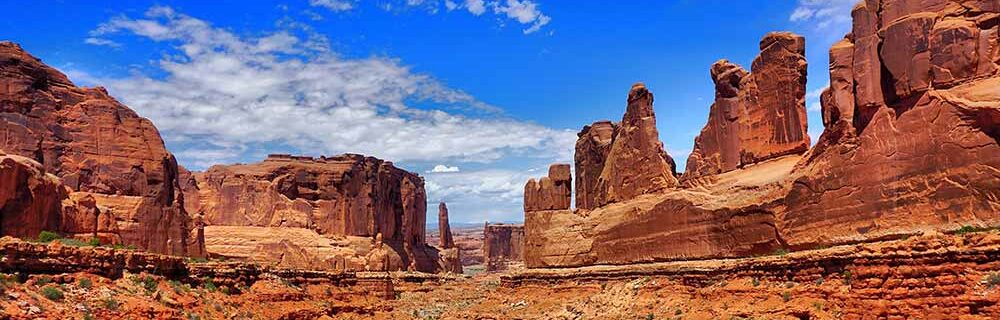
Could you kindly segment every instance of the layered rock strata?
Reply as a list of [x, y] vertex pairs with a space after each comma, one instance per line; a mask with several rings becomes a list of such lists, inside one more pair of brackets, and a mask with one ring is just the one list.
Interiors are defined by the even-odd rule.
[[[189, 209], [197, 209], [207, 227], [205, 236], [208, 254], [220, 254], [269, 263], [288, 262], [291, 267], [320, 266], [327, 268], [354, 270], [360, 268], [398, 270], [435, 271], [439, 269], [437, 250], [426, 244], [426, 198], [422, 177], [395, 167], [389, 162], [359, 155], [348, 154], [340, 156], [315, 158], [285, 155], [271, 155], [264, 161], [256, 164], [216, 165], [204, 172], [192, 174], [196, 184], [185, 184], [185, 194], [189, 199]], [[258, 246], [241, 246], [232, 239], [249, 239], [251, 244], [259, 244], [277, 253], [275, 257], [260, 256]], [[287, 256], [301, 256], [291, 261]], [[292, 233], [302, 235], [289, 238]]]
[[486, 223], [484, 227], [484, 239], [483, 252], [485, 268], [487, 272], [500, 271], [519, 268], [523, 266], [524, 252], [524, 225], [498, 224], [492, 224]]
[[[77, 88], [65, 75], [44, 64], [14, 43], [0, 41], [0, 150], [35, 160], [48, 173], [57, 177], [72, 193], [71, 197], [94, 202], [101, 212], [104, 230], [94, 224], [50, 225], [44, 226], [68, 236], [91, 237], [96, 231], [104, 241], [132, 245], [153, 252], [186, 255], [201, 250], [190, 218], [184, 209], [178, 178], [179, 169], [173, 155], [167, 152], [157, 130], [153, 124], [110, 96], [104, 88]], [[92, 211], [79, 218], [69, 212], [42, 215], [68, 215], [66, 222], [91, 220]], [[35, 230], [18, 230], [15, 225], [3, 230], [3, 234], [26, 235]]]
[[[745, 256], [885, 239], [935, 230], [952, 230], [966, 225], [983, 227], [1000, 225], [1000, 102], [1000, 45], [998, 41], [1000, 7], [991, 1], [870, 1], [854, 7], [854, 31], [830, 49], [830, 88], [821, 96], [824, 130], [814, 147], [802, 153], [801, 146], [809, 144], [805, 132], [801, 101], [804, 75], [800, 37], [782, 33], [766, 35], [751, 74], [724, 62], [715, 64], [712, 73], [719, 93], [708, 125], [696, 142], [697, 147], [682, 186], [640, 192], [622, 202], [599, 201], [573, 210], [525, 210], [525, 259], [528, 267], [560, 267]], [[733, 126], [725, 112], [743, 103], [741, 92], [757, 97], [754, 107], [782, 117], [750, 115], [758, 124], [745, 127]], [[653, 165], [611, 170], [642, 181], [652, 181], [642, 177], [670, 175], [656, 160]], [[578, 171], [600, 157], [592, 143], [578, 142]], [[578, 188], [577, 196], [594, 194], [588, 188]], [[619, 149], [612, 148], [605, 158], [614, 160]], [[589, 128], [579, 135], [590, 139]], [[622, 132], [625, 121], [612, 131]], [[616, 146], [619, 133], [612, 139]]]
[[748, 73], [742, 68], [725, 60], [718, 61], [711, 67], [711, 75], [716, 87], [715, 101], [710, 109], [709, 120], [695, 141], [694, 148], [688, 159], [683, 180], [718, 174], [790, 154], [801, 154], [806, 152], [810, 144], [807, 128], [805, 101], [806, 81], [805, 41], [803, 37], [788, 33], [770, 33], [760, 43], [761, 54], [753, 61], [752, 72]]
[[560, 210], [570, 208], [572, 195], [572, 179], [569, 165], [565, 164], [554, 164], [549, 167], [548, 175], [537, 180], [531, 179], [527, 182], [524, 188], [524, 207], [525, 211], [549, 210]]

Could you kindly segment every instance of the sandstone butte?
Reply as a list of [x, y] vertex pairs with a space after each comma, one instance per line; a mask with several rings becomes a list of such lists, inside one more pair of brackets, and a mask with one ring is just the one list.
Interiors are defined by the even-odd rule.
[[0, 234], [34, 238], [44, 229], [83, 239], [98, 238], [104, 243], [131, 245], [151, 252], [195, 256], [203, 255], [203, 245], [197, 229], [185, 209], [178, 178], [180, 170], [173, 155], [169, 153], [153, 124], [113, 98], [102, 88], [81, 88], [74, 85], [65, 75], [46, 65], [11, 42], [0, 42], [0, 149], [5, 155], [1, 161], [4, 187], [0, 193]]
[[652, 96], [641, 83], [629, 92], [627, 109], [620, 123], [602, 121], [583, 127], [576, 145], [576, 208], [566, 206], [560, 185], [569, 183], [559, 170], [551, 170], [546, 183], [528, 182], [525, 192], [525, 261], [528, 268], [563, 267], [748, 256], [894, 238], [936, 230], [953, 230], [963, 226], [1000, 227], [1000, 54], [1000, 2], [993, 0], [965, 1], [933, 0], [926, 1], [868, 0], [853, 7], [853, 31], [830, 49], [830, 87], [822, 95], [823, 132], [812, 149], [806, 132], [804, 39], [789, 33], [766, 34], [750, 72], [722, 59], [710, 68], [717, 94], [706, 125], [697, 139], [685, 173], [677, 181], [655, 132]]
[[484, 226], [483, 235], [484, 240], [483, 251], [485, 270], [489, 272], [513, 270], [523, 268], [524, 252], [524, 226], [513, 224], [491, 224], [487, 222]]
[[[318, 158], [275, 154], [256, 164], [216, 165], [203, 172], [186, 173], [187, 178], [182, 185], [188, 211], [197, 214], [203, 225], [207, 254], [284, 267], [355, 271], [376, 270], [444, 271], [461, 272], [458, 250], [453, 244], [443, 243], [440, 250], [426, 244], [426, 196], [423, 179], [417, 175], [395, 167], [391, 162], [355, 154]], [[442, 203], [443, 222], [447, 231], [447, 210]]]

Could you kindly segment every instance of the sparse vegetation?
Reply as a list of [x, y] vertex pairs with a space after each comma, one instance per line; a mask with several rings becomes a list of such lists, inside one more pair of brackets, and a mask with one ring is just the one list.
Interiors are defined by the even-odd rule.
[[990, 289], [997, 287], [1000, 283], [1000, 273], [994, 272], [986, 276], [984, 280], [987, 285]]
[[784, 302], [789, 302], [792, 298], [792, 293], [787, 291], [782, 293], [782, 298]]
[[760, 281], [759, 278], [755, 277], [753, 277], [751, 282], [754, 287], [758, 287], [760, 285]]
[[57, 286], [46, 286], [41, 289], [40, 294], [46, 298], [53, 301], [61, 301], [64, 297], [62, 290]]
[[104, 307], [109, 310], [115, 311], [119, 309], [120, 304], [119, 303], [114, 297], [110, 296], [103, 300]]
[[218, 288], [211, 279], [207, 278], [203, 279], [202, 287], [206, 290], [213, 292], [217, 290], [218, 290]]
[[975, 227], [970, 225], [966, 225], [952, 232], [957, 235], [961, 235], [973, 233], [982, 232], [992, 230], [989, 228], [985, 228]]
[[90, 279], [84, 278], [82, 278], [78, 280], [78, 286], [81, 288], [86, 289], [90, 289], [92, 286], [92, 282]]
[[150, 276], [133, 276], [131, 279], [133, 283], [143, 288], [147, 293], [151, 293], [155, 291], [158, 285], [157, 280]]
[[51, 277], [47, 276], [41, 276], [35, 279], [35, 285], [38, 286], [44, 286], [52, 282], [52, 281]]
[[844, 270], [842, 273], [842, 279], [845, 285], [851, 285], [852, 277], [852, 275], [850, 271], [848, 270]]
[[89, 246], [89, 244], [77, 239], [69, 238], [59, 238], [61, 239], [57, 239], [60, 243], [64, 245], [76, 247], [80, 247]]
[[207, 263], [208, 261], [208, 259], [204, 257], [193, 257], [189, 258], [189, 261], [193, 263]]
[[101, 246], [102, 245], [100, 239], [95, 237], [92, 237], [88, 242], [89, 245], [95, 247]]
[[815, 284], [818, 286], [823, 284], [824, 282], [824, 278], [822, 277], [820, 277], [815, 280]]
[[773, 255], [780, 256], [784, 256], [788, 254], [790, 252], [786, 249], [784, 248], [780, 248], [774, 251]]
[[37, 241], [43, 243], [48, 243], [61, 238], [58, 234], [50, 231], [41, 231], [38, 236], [38, 237]]
[[650, 313], [646, 315], [645, 319], [647, 320], [651, 320], [655, 319], [655, 315], [652, 313]]

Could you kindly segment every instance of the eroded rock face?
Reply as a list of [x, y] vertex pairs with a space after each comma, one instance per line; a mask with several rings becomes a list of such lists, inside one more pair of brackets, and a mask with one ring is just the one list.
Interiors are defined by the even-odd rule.
[[659, 139], [653, 107], [653, 94], [641, 83], [635, 83], [628, 94], [628, 104], [627, 109], [613, 139], [612, 145], [597, 183], [595, 198], [596, 206], [633, 199], [640, 195], [658, 192], [678, 185], [674, 173], [673, 159], [665, 152]]
[[584, 127], [578, 135], [575, 150], [575, 172], [576, 208], [589, 209], [597, 207], [597, 183], [603, 170], [607, 157], [611, 150], [612, 143], [618, 126], [610, 121], [600, 121]]
[[[389, 264], [390, 270], [407, 269], [423, 271], [433, 271], [438, 269], [436, 250], [426, 244], [426, 195], [421, 177], [393, 166], [391, 162], [358, 155], [349, 154], [340, 156], [315, 158], [284, 155], [271, 155], [261, 163], [213, 166], [203, 173], [192, 173], [196, 185], [185, 184], [185, 193], [191, 199], [198, 199], [198, 203], [187, 204], [189, 209], [196, 210], [206, 226], [222, 226], [308, 229], [326, 237], [364, 237], [372, 239], [379, 235], [393, 259], [401, 260], [401, 264]], [[205, 241], [211, 244], [215, 241], [208, 235]], [[352, 265], [333, 262], [333, 266]], [[358, 255], [365, 255], [366, 249], [358, 251]], [[211, 254], [214, 246], [208, 245], [208, 250]]]
[[0, 150], [0, 233], [17, 237], [28, 238], [34, 238], [43, 230], [53, 231], [60, 230], [62, 225], [61, 208], [62, 201], [68, 198], [67, 192], [57, 177], [45, 173], [41, 165], [27, 158], [13, 155], [5, 155]]
[[[870, 237], [924, 227], [996, 224], [1000, 191], [1000, 148], [997, 137], [997, 122], [992, 120], [1000, 109], [1000, 81], [997, 70], [1000, 55], [997, 38], [999, 14], [995, 2], [967, 1], [960, 4], [950, 1], [870, 1], [854, 8], [855, 23], [852, 35], [831, 48], [831, 98], [823, 99], [826, 129], [806, 162], [800, 165], [800, 174], [786, 199], [787, 207], [781, 226], [789, 245], [803, 247]], [[881, 47], [880, 55], [873, 57], [865, 46]], [[842, 67], [852, 61], [856, 64], [853, 73]], [[886, 70], [878, 79], [869, 70]], [[856, 96], [854, 109], [846, 97]], [[873, 21], [879, 21], [881, 29], [872, 28]]]
[[[801, 59], [801, 40], [786, 34], [772, 34], [762, 41], [762, 52], [749, 75], [724, 61], [712, 67], [719, 97], [688, 169], [691, 175], [711, 175], [712, 179], [702, 179], [662, 191], [645, 192], [631, 200], [575, 210], [526, 211], [525, 216], [525, 260], [528, 267], [562, 267], [767, 254], [779, 249], [798, 250], [918, 234], [928, 230], [947, 231], [966, 225], [989, 227], [1000, 225], [1000, 92], [1000, 40], [1000, 5], [993, 1], [867, 1], [853, 9], [854, 31], [830, 49], [830, 88], [821, 96], [824, 130], [814, 147], [802, 154], [796, 145], [806, 143], [804, 121], [786, 119], [802, 110], [799, 88], [773, 94], [782, 87], [798, 86], [805, 63]], [[759, 124], [733, 138], [731, 116], [725, 115], [732, 105], [739, 105], [744, 94], [757, 97], [762, 110], [775, 109], [791, 124], [802, 123], [802, 138], [786, 140], [788, 148], [772, 148], [764, 137], [794, 137], [797, 133], [774, 134], [776, 126]], [[741, 148], [744, 135], [752, 142], [752, 150], [797, 150], [790, 154], [741, 151], [738, 159], [731, 150]], [[770, 75], [751, 82], [760, 69]], [[785, 85], [764, 84], [764, 79]], [[765, 61], [777, 61], [769, 69]], [[657, 165], [650, 171], [663, 172]]]
[[516, 268], [522, 265], [524, 260], [524, 225], [496, 224], [491, 224], [487, 223], [484, 228], [484, 258], [487, 271], [497, 271], [506, 270], [510, 268]]
[[445, 202], [439, 203], [438, 219], [439, 245], [440, 255], [439, 263], [441, 271], [456, 273], [462, 273], [462, 264], [461, 249], [455, 245], [449, 221], [449, 213]]
[[770, 33], [763, 38], [760, 45], [761, 53], [754, 61], [751, 73], [725, 60], [718, 61], [710, 68], [716, 91], [716, 99], [710, 110], [709, 120], [695, 141], [695, 146], [688, 160], [683, 180], [718, 174], [786, 155], [805, 153], [810, 144], [807, 128], [805, 101], [806, 69], [804, 37], [789, 33]]
[[[90, 194], [98, 207], [105, 208], [114, 226], [114, 234], [107, 234], [114, 242], [133, 245], [152, 252], [187, 255], [189, 247], [199, 248], [200, 244], [190, 242], [190, 219], [183, 207], [183, 200], [178, 185], [178, 167], [174, 158], [165, 148], [162, 140], [153, 124], [113, 98], [102, 88], [78, 88], [63, 74], [47, 66], [12, 42], [1, 42], [0, 47], [0, 133], [3, 137], [0, 148], [9, 153], [33, 159], [41, 164], [45, 171], [59, 177], [72, 192]], [[91, 233], [99, 230], [80, 230], [85, 225], [77, 224], [70, 228], [73, 232]], [[21, 234], [18, 230], [8, 229], [4, 234]]]
[[537, 181], [531, 179], [526, 183], [524, 191], [524, 208], [526, 212], [532, 211], [569, 209], [571, 203], [572, 191], [572, 179], [569, 164], [555, 164], [550, 166], [548, 176], [544, 177]]
[[447, 206], [444, 202], [440, 202], [438, 210], [438, 220], [439, 230], [438, 228], [440, 234], [439, 239], [439, 246], [442, 248], [447, 249], [451, 248], [455, 246], [449, 222], [449, 214]]

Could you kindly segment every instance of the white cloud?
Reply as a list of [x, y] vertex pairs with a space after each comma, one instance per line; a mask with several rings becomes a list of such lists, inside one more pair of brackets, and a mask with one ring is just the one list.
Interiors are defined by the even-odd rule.
[[466, 9], [472, 14], [477, 16], [481, 15], [486, 12], [486, 5], [483, 0], [466, 0], [465, 5]]
[[425, 178], [425, 187], [428, 192], [428, 203], [447, 202], [449, 210], [460, 217], [451, 219], [457, 222], [492, 221], [519, 221], [523, 219], [523, 192], [525, 183], [531, 178], [537, 178], [538, 170], [521, 171], [504, 169], [483, 169], [485, 170], [466, 171], [455, 173], [430, 173]]
[[436, 165], [430, 172], [431, 173], [451, 173], [458, 172], [460, 171], [459, 167], [455, 166], [440, 165]]
[[[255, 160], [269, 149], [315, 155], [351, 152], [376, 156], [394, 161], [489, 162], [513, 155], [536, 154], [565, 156], [572, 153], [575, 134], [568, 130], [557, 130], [488, 113], [475, 117], [457, 111], [480, 110], [491, 112], [498, 110], [462, 91], [454, 89], [425, 74], [414, 73], [397, 59], [382, 57], [347, 59], [330, 51], [326, 38], [294, 23], [278, 23], [286, 29], [260, 36], [239, 35], [165, 7], [152, 7], [143, 18], [116, 17], [92, 31], [94, 36], [111, 37], [137, 36], [172, 45], [177, 50], [169, 52], [155, 66], [159, 77], [138, 73], [122, 78], [96, 79], [127, 104], [155, 122], [182, 162], [195, 163], [195, 169], [209, 163]], [[411, 106], [415, 101], [432, 107], [416, 108]]]
[[84, 40], [85, 44], [89, 44], [101, 46], [106, 46], [116, 48], [121, 47], [121, 44], [111, 40], [94, 37], [89, 37]]
[[858, 0], [799, 0], [798, 5], [789, 16], [789, 20], [792, 22], [813, 24], [814, 28], [833, 31], [837, 37], [841, 36], [845, 31], [850, 29], [851, 23], [851, 10]]
[[[391, 0], [377, 3], [378, 7], [386, 11], [401, 10], [408, 8], [422, 8], [431, 14], [436, 14], [442, 6], [449, 12], [462, 8], [476, 16], [483, 16], [489, 8], [495, 14], [503, 18], [509, 19], [528, 27], [522, 31], [527, 35], [536, 32], [551, 22], [551, 17], [547, 16], [539, 9], [540, 5], [536, 2], [531, 0], [497, 0], [493, 1], [477, 0], [464, 0], [463, 4], [451, 0]], [[326, 7], [334, 11], [348, 11], [355, 8], [354, 1], [340, 0], [310, 0], [310, 5]]]
[[352, 10], [354, 7], [353, 1], [343, 0], [310, 0], [309, 3], [313, 6], [323, 7], [335, 12]]
[[538, 5], [531, 1], [507, 0], [506, 4], [498, 3], [493, 3], [494, 12], [506, 14], [507, 17], [515, 20], [522, 24], [530, 24], [529, 28], [522, 30], [526, 35], [537, 31], [542, 27], [550, 22], [551, 18], [545, 15], [538, 9]]

